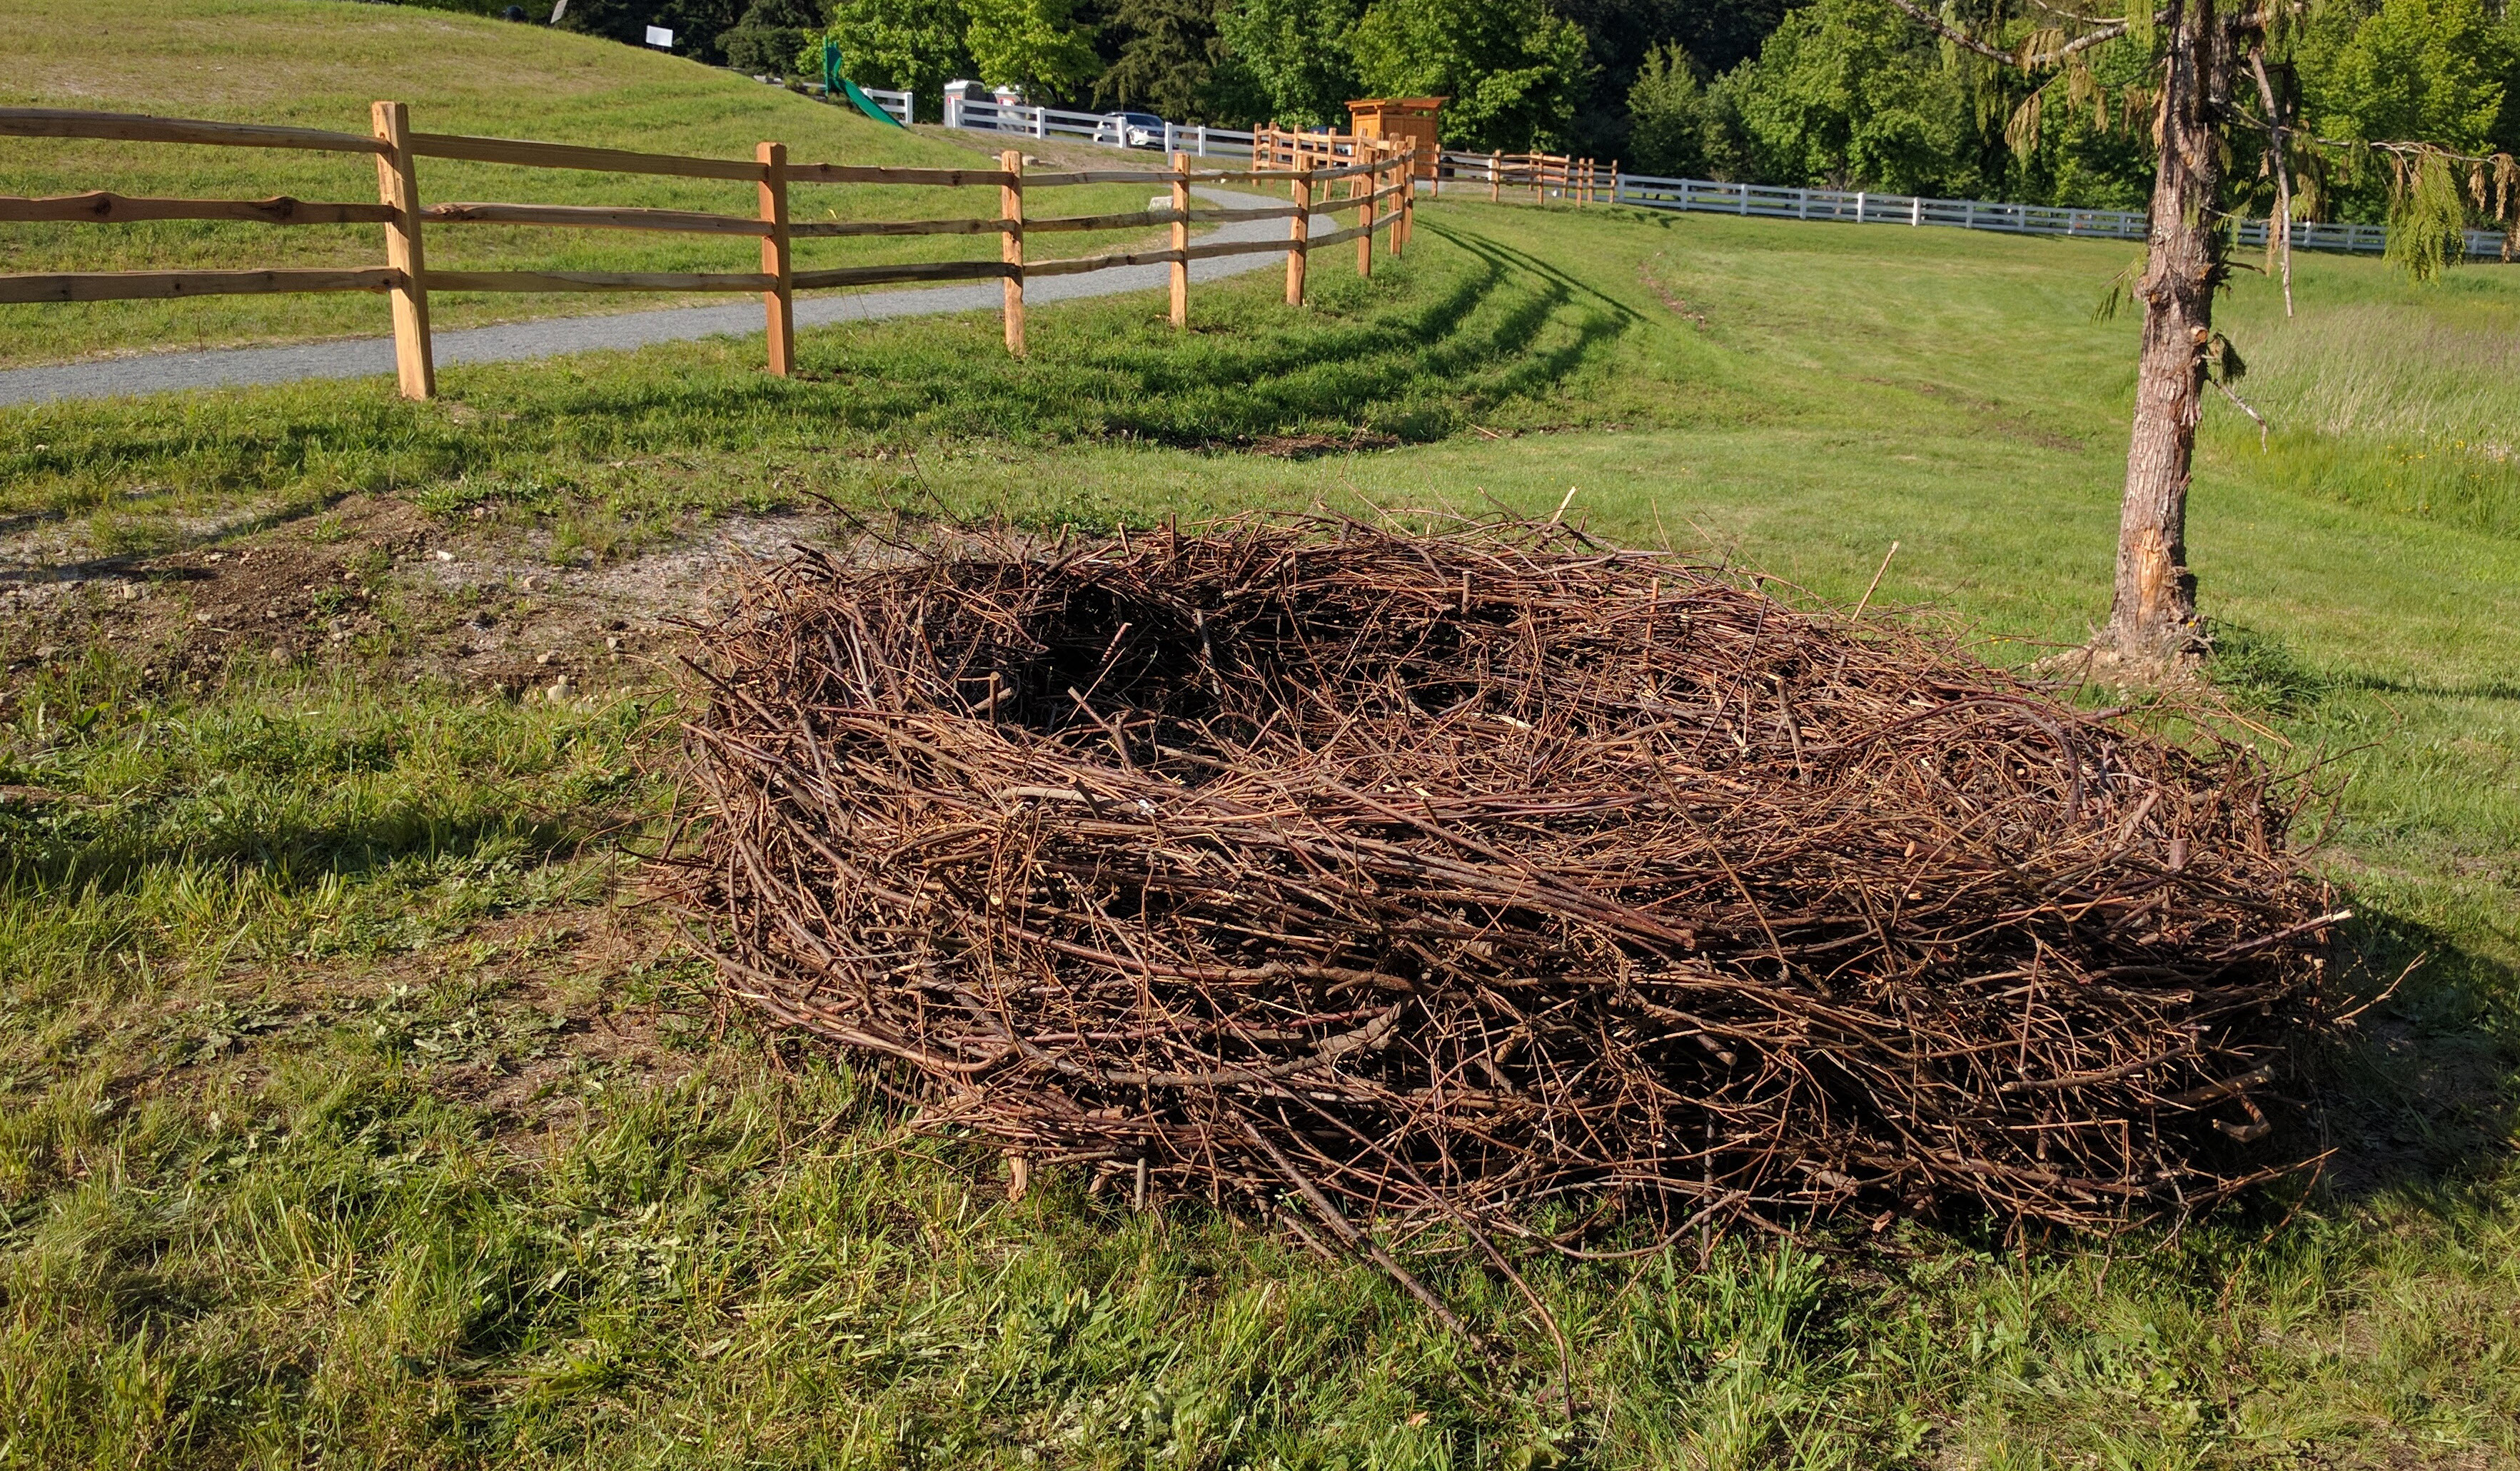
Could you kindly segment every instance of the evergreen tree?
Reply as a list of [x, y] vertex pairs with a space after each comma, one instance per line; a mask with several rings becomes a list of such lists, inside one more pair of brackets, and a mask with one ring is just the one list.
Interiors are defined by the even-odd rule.
[[1704, 86], [1691, 56], [1675, 41], [1648, 52], [1630, 85], [1627, 95], [1628, 147], [1623, 161], [1627, 171], [1668, 177], [1733, 178], [1740, 164], [1726, 114], [1729, 98]]
[[1121, 0], [1113, 9], [1109, 31], [1120, 39], [1116, 57], [1095, 85], [1097, 107], [1143, 109], [1181, 123], [1216, 122], [1218, 69], [1227, 65], [1226, 47], [1218, 27], [1218, 0]]
[[1751, 57], [1787, 12], [1789, 0], [1552, 0], [1559, 12], [1586, 31], [1596, 79], [1579, 104], [1568, 128], [1572, 150], [1605, 160], [1635, 157], [1628, 137], [1631, 94], [1649, 57], [1667, 45], [1677, 45], [1694, 62], [1699, 82], [1724, 72]]
[[571, 0], [560, 22], [562, 28], [605, 36], [633, 45], [644, 45], [646, 29], [651, 25], [665, 27], [676, 34], [672, 53], [715, 66], [726, 61], [717, 39], [739, 23], [748, 0]]
[[824, 20], [819, 0], [753, 0], [734, 27], [716, 37], [726, 65], [738, 70], [757, 74], [799, 74], [798, 56], [806, 49], [809, 33], [818, 44]]

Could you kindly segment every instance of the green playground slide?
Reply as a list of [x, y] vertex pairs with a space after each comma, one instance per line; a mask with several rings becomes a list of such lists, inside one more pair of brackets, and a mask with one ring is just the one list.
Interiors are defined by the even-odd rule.
[[903, 123], [863, 92], [857, 84], [842, 76], [842, 59], [840, 50], [836, 43], [826, 39], [823, 52], [824, 75], [827, 96], [843, 95], [860, 111], [870, 117], [895, 127], [902, 127]]
[[852, 81], [842, 79], [841, 84], [849, 100], [862, 112], [873, 118], [896, 127], [903, 127], [902, 123], [878, 104], [869, 97]]

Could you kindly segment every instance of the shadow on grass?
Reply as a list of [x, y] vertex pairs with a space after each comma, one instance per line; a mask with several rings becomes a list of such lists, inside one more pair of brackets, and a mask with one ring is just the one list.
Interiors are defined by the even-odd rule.
[[826, 329], [803, 337], [799, 380], [771, 379], [722, 344], [674, 345], [622, 355], [455, 370], [444, 403], [405, 405], [372, 385], [306, 385], [247, 392], [31, 408], [0, 416], [0, 483], [20, 486], [12, 520], [80, 511], [136, 478], [215, 493], [266, 496], [305, 482], [315, 493], [388, 492], [458, 475], [512, 472], [532, 462], [587, 462], [681, 451], [832, 450], [951, 438], [1038, 443], [1118, 439], [1212, 450], [1276, 435], [1372, 433], [1415, 442], [1440, 438], [1510, 403], [1552, 393], [1581, 403], [1580, 381], [1607, 373], [1606, 349], [1646, 318], [1544, 261], [1470, 231], [1431, 225], [1420, 250], [1362, 280], [1323, 271], [1311, 305], [1293, 310], [1255, 292], [1221, 293], [1197, 306], [1198, 330], [1175, 333], [1144, 299], [1071, 303], [1035, 319], [1031, 356], [1011, 360], [997, 345], [994, 320], [978, 316]]
[[554, 817], [487, 812], [450, 816], [419, 799], [347, 820], [219, 824], [187, 834], [153, 833], [147, 824], [105, 819], [81, 824], [82, 832], [56, 821], [42, 832], [35, 821], [0, 814], [0, 843], [16, 850], [0, 878], [0, 895], [33, 898], [88, 892], [109, 896], [128, 892], [167, 865], [252, 874], [282, 893], [301, 893], [343, 880], [374, 880], [399, 869], [421, 879], [472, 876], [472, 871], [498, 862], [527, 869], [571, 856], [590, 837], [590, 827]]
[[2397, 679], [2360, 673], [2338, 678], [2336, 688], [2388, 695], [2407, 695], [2457, 700], [2520, 701], [2520, 682], [2498, 679], [2491, 679], [2452, 685], [2424, 681]]
[[[2353, 1200], [2384, 1193], [2442, 1191], [2506, 1159], [2520, 1115], [2512, 1089], [2520, 1069], [2520, 970], [2479, 947], [2493, 922], [2482, 914], [2466, 915], [2467, 928], [2411, 913], [2380, 884], [2356, 887], [2349, 876], [2344, 906], [2357, 911], [2331, 959], [2332, 1011], [2373, 1002], [2353, 1027], [2323, 1047], [2311, 1072], [2301, 1154], [2331, 1152], [2322, 1186], [2334, 1199]], [[2216, 620], [2207, 673], [2227, 699], [2266, 716], [2316, 719], [2324, 705], [2340, 697], [2370, 694], [2494, 700], [2520, 698], [2520, 687], [2493, 678], [2456, 686], [2320, 667], [2268, 629]]]
[[2448, 1191], [2510, 1159], [2520, 1110], [2512, 1088], [2520, 1061], [2512, 1041], [2520, 1035], [2520, 970], [2480, 952], [2453, 932], [2364, 899], [2345, 943], [2346, 986], [2371, 996], [2403, 976], [2396, 990], [2365, 1013], [2325, 1061], [2310, 1110], [2320, 1147], [2333, 1151], [2323, 1186], [2340, 1199], [2356, 1200], [2386, 1192], [2421, 1196]]

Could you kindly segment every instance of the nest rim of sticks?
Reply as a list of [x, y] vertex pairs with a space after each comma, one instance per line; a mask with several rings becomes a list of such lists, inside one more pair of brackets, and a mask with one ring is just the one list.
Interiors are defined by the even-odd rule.
[[[1095, 540], [955, 530], [864, 559], [806, 549], [755, 575], [725, 620], [694, 627], [698, 715], [686, 726], [695, 807], [654, 871], [657, 889], [706, 932], [730, 994], [775, 1022], [889, 1065], [929, 1126], [968, 1126], [1030, 1165], [1073, 1164], [1305, 1226], [1413, 1281], [1355, 1221], [1460, 1225], [1503, 1267], [1492, 1235], [1584, 1256], [1607, 1224], [1643, 1218], [1661, 1242], [1720, 1221], [1950, 1210], [2102, 1233], [2205, 1208], [2314, 1162], [2265, 1150], [2286, 1106], [2275, 1085], [2328, 1022], [2321, 949], [2340, 913], [2286, 843], [2311, 790], [2217, 736], [2182, 744], [2060, 703], [1911, 620], [1792, 608], [1738, 575], [1605, 544], [1563, 523], [1471, 518], [1425, 532], [1322, 517], [1256, 517]], [[1544, 1231], [1534, 1209], [1555, 1201], [1577, 1223]]]

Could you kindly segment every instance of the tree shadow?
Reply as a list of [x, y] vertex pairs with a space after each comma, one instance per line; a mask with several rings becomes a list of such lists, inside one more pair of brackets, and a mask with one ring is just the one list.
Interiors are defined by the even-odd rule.
[[2457, 700], [2520, 701], [2520, 680], [2488, 679], [2459, 684], [2443, 684], [2429, 681], [2398, 679], [2362, 673], [2354, 673], [2333, 679], [2334, 688], [2389, 695], [2407, 695]]

